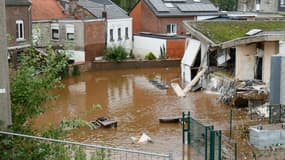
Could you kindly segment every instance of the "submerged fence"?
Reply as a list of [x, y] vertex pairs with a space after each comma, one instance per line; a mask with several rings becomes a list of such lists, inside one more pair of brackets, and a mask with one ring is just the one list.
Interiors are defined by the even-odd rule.
[[[53, 157], [56, 159], [73, 159], [77, 160], [78, 159], [83, 160], [81, 159], [88, 160], [173, 160], [173, 156], [172, 153], [166, 154], [161, 154], [141, 151], [133, 150], [118, 148], [103, 146], [99, 145], [87, 144], [77, 142], [62, 140], [47, 138], [35, 136], [20, 134], [8, 132], [0, 131], [0, 136], [6, 139], [11, 138], [12, 140], [21, 139], [29, 140], [33, 141], [33, 145], [38, 146], [44, 144], [52, 145], [58, 153], [54, 154], [60, 157]], [[23, 144], [15, 144], [18, 145], [25, 145]], [[13, 156], [12, 159], [16, 159]], [[28, 152], [24, 154], [29, 154]], [[46, 143], [39, 143], [44, 142]]]
[[269, 123], [280, 123], [285, 122], [285, 105], [268, 105], [269, 109]]
[[185, 113], [182, 113], [182, 134], [183, 132], [182, 139], [184, 145], [185, 143], [185, 133], [187, 133], [187, 144], [191, 146], [191, 149], [193, 149], [199, 153], [202, 157], [202, 159], [207, 160], [237, 160], [237, 145], [236, 143], [225, 136], [224, 136], [220, 130], [214, 130], [214, 126], [208, 126], [203, 124], [190, 116], [190, 112], [188, 112], [188, 114], [185, 118]]

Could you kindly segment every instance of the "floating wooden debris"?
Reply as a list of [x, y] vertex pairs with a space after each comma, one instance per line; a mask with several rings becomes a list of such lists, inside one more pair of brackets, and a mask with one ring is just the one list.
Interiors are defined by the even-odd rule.
[[101, 118], [97, 118], [95, 121], [91, 121], [91, 125], [92, 124], [94, 129], [101, 128], [101, 127], [108, 128], [117, 128], [117, 121], [113, 120], [108, 119], [110, 118], [103, 117], [99, 117]]
[[153, 84], [155, 86], [160, 89], [167, 89], [170, 87], [168, 85], [157, 79], [152, 79], [154, 80], [149, 80], [149, 82]]
[[159, 122], [162, 123], [179, 123], [181, 121], [182, 117], [181, 116], [177, 116], [175, 117], [165, 117], [159, 118]]

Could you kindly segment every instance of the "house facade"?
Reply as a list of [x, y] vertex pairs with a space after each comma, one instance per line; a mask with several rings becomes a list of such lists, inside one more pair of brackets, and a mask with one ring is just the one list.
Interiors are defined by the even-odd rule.
[[183, 0], [179, 1], [173, 0], [139, 0], [138, 2], [130, 12], [129, 14], [133, 19], [133, 33], [143, 32], [147, 32], [165, 34], [186, 34], [186, 31], [183, 26], [183, 21], [188, 20], [198, 20], [196, 21], [207, 19], [214, 18], [219, 15], [218, 9], [208, 0], [201, 0], [197, 1], [189, 0]]
[[[105, 23], [104, 19], [99, 19], [93, 16], [84, 19], [77, 15], [71, 15], [64, 10], [59, 4], [56, 0], [53, 0], [46, 3], [42, 1], [38, 0], [33, 0], [33, 41], [36, 47], [41, 48], [45, 48], [49, 45], [59, 49], [64, 49], [66, 52], [75, 63], [83, 63], [86, 61], [92, 61], [98, 56], [103, 55], [105, 47]], [[48, 10], [53, 10], [53, 12], [49, 12]]]
[[238, 11], [249, 12], [260, 12], [271, 13], [275, 13], [279, 11], [285, 11], [285, 1], [283, 0], [238, 0]]
[[10, 60], [15, 67], [19, 61], [19, 57], [25, 48], [30, 46], [31, 40], [32, 31], [31, 6], [31, 2], [28, 0], [7, 0], [5, 1], [6, 5], [6, 17], [7, 39], [8, 51], [10, 59]]
[[98, 0], [79, 0], [77, 3], [78, 6], [83, 8], [90, 12], [91, 14], [97, 18], [104, 18], [106, 21], [106, 43], [107, 47], [121, 46], [125, 48], [126, 50], [130, 51], [132, 48], [132, 33], [133, 35], [132, 28], [132, 18], [127, 15], [127, 12], [122, 9], [117, 5], [110, 0], [104, 0], [106, 1]]

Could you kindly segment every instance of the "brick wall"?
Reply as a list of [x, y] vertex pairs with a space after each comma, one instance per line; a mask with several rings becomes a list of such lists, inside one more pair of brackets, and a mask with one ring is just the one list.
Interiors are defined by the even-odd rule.
[[184, 55], [185, 47], [185, 39], [170, 39], [166, 41], [166, 51], [167, 51], [166, 55], [170, 58], [177, 58], [182, 59], [183, 55]]
[[24, 24], [24, 38], [26, 43], [28, 43], [29, 40], [31, 40], [31, 32], [32, 34], [31, 27], [31, 14], [29, 18], [28, 6], [6, 6], [6, 22], [7, 34], [9, 34], [8, 42], [8, 46], [18, 45], [21, 43], [23, 43], [23, 41], [19, 42], [16, 42], [16, 20], [23, 20]]
[[184, 29], [182, 21], [187, 20], [194, 20], [194, 16], [184, 17], [158, 17], [152, 12], [151, 8], [149, 8], [143, 0], [139, 2], [130, 14], [131, 17], [133, 17], [133, 27], [134, 27], [133, 31], [134, 33], [143, 32], [162, 33], [166, 33], [167, 31], [167, 24], [173, 23], [177, 24], [177, 34], [185, 34], [186, 30]]
[[84, 27], [85, 36], [84, 40], [85, 52], [85, 60], [88, 61], [93, 61], [95, 57], [104, 55], [105, 43], [105, 21], [94, 21], [92, 22], [85, 22]]

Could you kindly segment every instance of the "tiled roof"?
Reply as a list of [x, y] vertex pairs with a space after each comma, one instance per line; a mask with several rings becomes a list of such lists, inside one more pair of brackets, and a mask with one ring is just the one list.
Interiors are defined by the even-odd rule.
[[63, 12], [63, 8], [58, 4], [56, 0], [33, 0], [32, 3], [32, 19], [33, 21], [38, 20], [43, 20], [58, 19], [65, 18], [68, 16], [67, 14]]
[[217, 15], [219, 14], [218, 9], [218, 8], [213, 5], [209, 0], [144, 0], [146, 3], [156, 15], [157, 16], [165, 17], [178, 16], [206, 16]]
[[22, 6], [31, 5], [31, 1], [29, 0], [5, 0], [5, 4], [8, 6], [12, 5], [15, 6], [15, 5], [18, 6]]
[[95, 16], [98, 18], [102, 18], [102, 12], [105, 10], [107, 13], [107, 18], [110, 19], [117, 19], [124, 18], [128, 18], [130, 17], [126, 14], [128, 13], [122, 9], [117, 5], [110, 0], [79, 0], [78, 4], [89, 11], [90, 12]]

